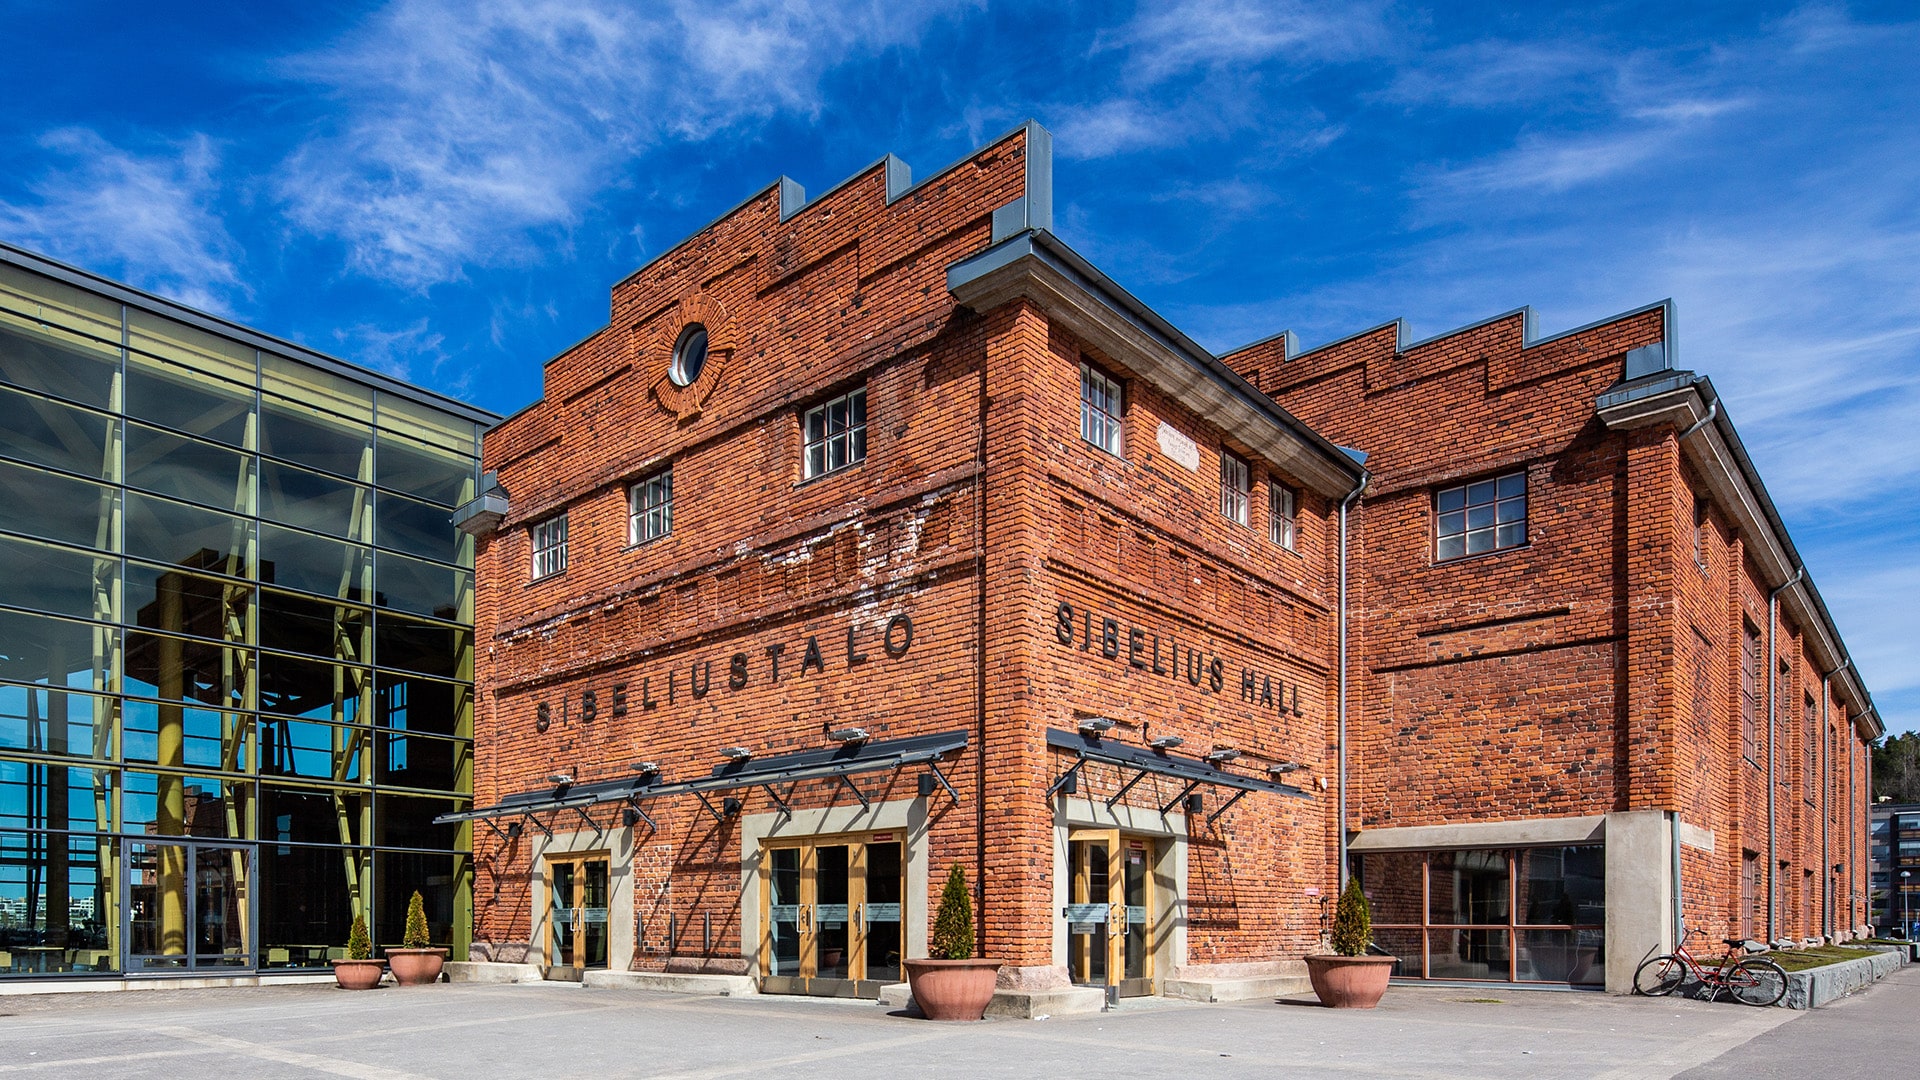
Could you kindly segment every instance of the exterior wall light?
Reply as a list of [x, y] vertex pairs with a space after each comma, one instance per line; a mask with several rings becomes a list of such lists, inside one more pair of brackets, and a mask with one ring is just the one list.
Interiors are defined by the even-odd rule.
[[1079, 729], [1082, 733], [1097, 736], [1113, 728], [1115, 724], [1113, 720], [1102, 717], [1089, 717], [1081, 720], [1078, 725]]
[[645, 775], [651, 775], [658, 774], [660, 770], [656, 762], [650, 761], [640, 761], [629, 764], [629, 770]]
[[574, 783], [574, 778], [570, 773], [556, 772], [545, 777], [549, 782], [559, 786], [565, 786]]
[[1305, 768], [1304, 764], [1296, 762], [1280, 762], [1270, 766], [1268, 770], [1270, 774], [1277, 776], [1288, 774]]
[[732, 761], [743, 761], [749, 759], [753, 756], [753, 750], [745, 746], [730, 746], [721, 748], [719, 752], [722, 757]]
[[1177, 747], [1183, 744], [1185, 740], [1181, 737], [1168, 735], [1152, 739], [1149, 743], [1150, 748], [1157, 750], [1165, 750]]
[[870, 740], [870, 736], [866, 729], [859, 727], [848, 727], [829, 731], [828, 738], [833, 741], [844, 743], [864, 743]]
[[1217, 747], [1205, 756], [1206, 761], [1217, 764], [1233, 760], [1241, 756], [1241, 752], [1231, 747]]

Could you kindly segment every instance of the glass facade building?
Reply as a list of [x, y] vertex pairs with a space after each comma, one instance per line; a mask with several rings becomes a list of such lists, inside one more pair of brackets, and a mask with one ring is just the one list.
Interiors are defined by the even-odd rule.
[[327, 966], [343, 950], [354, 915], [364, 915], [376, 943], [399, 944], [409, 895], [422, 892], [434, 940], [463, 957], [471, 922], [470, 826], [435, 826], [434, 816], [469, 807], [472, 777], [473, 548], [448, 515], [477, 490], [479, 436], [491, 414], [0, 246], [0, 682], [0, 977], [158, 973], [236, 974]]

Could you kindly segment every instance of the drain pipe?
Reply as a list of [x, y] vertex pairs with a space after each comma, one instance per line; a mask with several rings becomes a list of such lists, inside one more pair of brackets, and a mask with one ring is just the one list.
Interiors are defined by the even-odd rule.
[[1672, 908], [1674, 943], [1673, 948], [1678, 948], [1685, 940], [1683, 897], [1682, 856], [1680, 827], [1681, 821], [1679, 811], [1669, 811], [1670, 825]]
[[1363, 494], [1371, 479], [1371, 474], [1363, 469], [1357, 486], [1340, 502], [1339, 510], [1338, 583], [1337, 764], [1337, 785], [1338, 893], [1343, 894], [1348, 882], [1347, 755], [1348, 668], [1349, 615], [1348, 582], [1349, 509]]
[[1717, 395], [1709, 404], [1708, 410], [1704, 416], [1677, 436], [1676, 443], [1683, 443], [1686, 439], [1712, 422], [1717, 417], [1719, 401]]
[[1768, 711], [1767, 744], [1767, 875], [1768, 885], [1766, 922], [1768, 943], [1776, 939], [1776, 906], [1779, 889], [1776, 847], [1776, 742], [1777, 712], [1776, 691], [1778, 599], [1783, 592], [1800, 582], [1804, 576], [1804, 566], [1796, 568], [1792, 577], [1768, 594], [1766, 696]]

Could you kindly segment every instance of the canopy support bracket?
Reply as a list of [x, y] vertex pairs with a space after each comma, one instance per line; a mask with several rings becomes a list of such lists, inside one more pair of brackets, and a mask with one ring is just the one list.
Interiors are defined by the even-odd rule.
[[870, 800], [852, 780], [847, 774], [841, 773], [838, 778], [853, 794], [863, 807], [863, 812], [871, 810]]
[[1214, 821], [1224, 814], [1248, 793], [1248, 789], [1241, 789], [1206, 818], [1207, 822], [1210, 826]]
[[951, 796], [953, 805], [957, 806], [960, 802], [957, 792], [939, 768], [937, 761], [928, 761], [927, 765], [932, 775], [947, 792]]
[[1129, 790], [1149, 774], [1144, 770], [1139, 770], [1110, 798], [1106, 802], [1106, 806], [1110, 810], [1124, 797]]

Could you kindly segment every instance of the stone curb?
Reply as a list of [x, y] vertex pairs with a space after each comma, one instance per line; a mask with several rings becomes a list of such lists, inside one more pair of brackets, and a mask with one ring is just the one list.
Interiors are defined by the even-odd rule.
[[1788, 974], [1787, 994], [1781, 1003], [1781, 1007], [1804, 1010], [1819, 1007], [1868, 987], [1908, 962], [1905, 949], [1880, 947], [1879, 955], [1851, 960]]

